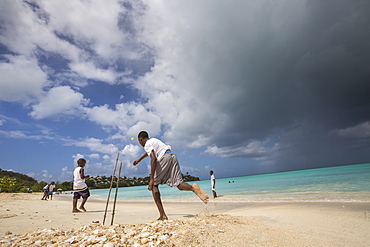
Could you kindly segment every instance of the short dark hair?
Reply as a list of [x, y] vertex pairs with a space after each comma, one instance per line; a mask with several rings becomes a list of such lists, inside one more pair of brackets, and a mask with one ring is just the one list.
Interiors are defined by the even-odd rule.
[[82, 163], [86, 163], [86, 160], [82, 158], [80, 158], [77, 162], [78, 165]]
[[146, 139], [150, 137], [149, 136], [147, 132], [146, 131], [142, 131], [138, 134], [138, 138]]

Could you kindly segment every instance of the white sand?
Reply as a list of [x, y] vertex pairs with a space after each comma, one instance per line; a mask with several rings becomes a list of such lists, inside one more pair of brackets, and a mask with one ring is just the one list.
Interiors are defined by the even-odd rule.
[[[173, 243], [177, 246], [243, 246], [247, 243], [253, 246], [370, 246], [370, 203], [241, 203], [219, 202], [212, 200], [206, 208], [202, 202], [163, 202], [169, 219], [174, 220], [169, 227], [179, 234], [173, 239]], [[2, 238], [46, 228], [57, 228], [65, 230], [89, 225], [98, 220], [102, 224], [105, 206], [105, 201], [90, 198], [85, 206], [88, 212], [82, 213], [72, 213], [72, 195], [55, 195], [52, 201], [41, 201], [41, 194], [4, 194], [0, 195], [0, 237]], [[158, 212], [153, 202], [117, 202], [114, 223], [127, 224], [136, 224], [152, 222], [158, 217]], [[106, 226], [110, 225], [112, 214], [112, 202], [106, 220]]]

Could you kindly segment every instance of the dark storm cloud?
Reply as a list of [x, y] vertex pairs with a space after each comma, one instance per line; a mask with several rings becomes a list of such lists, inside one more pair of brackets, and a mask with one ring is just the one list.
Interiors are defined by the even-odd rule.
[[[230, 76], [234, 81], [230, 83], [232, 90], [238, 89], [238, 93], [221, 107], [228, 110], [231, 120], [228, 128], [233, 129], [238, 139], [263, 139], [273, 134], [285, 132], [309, 124], [316, 128], [324, 129], [324, 133], [333, 129], [346, 128], [369, 120], [370, 99], [367, 95], [370, 90], [368, 62], [370, 58], [369, 47], [370, 34], [368, 26], [370, 20], [368, 12], [369, 4], [364, 1], [351, 2], [343, 1], [309, 1], [304, 7], [303, 15], [294, 15], [277, 29], [273, 29], [274, 22], [264, 25], [265, 30], [261, 31], [259, 42], [254, 43], [254, 47], [248, 49], [238, 61], [237, 78]], [[231, 145], [230, 141], [218, 140], [219, 147]]]

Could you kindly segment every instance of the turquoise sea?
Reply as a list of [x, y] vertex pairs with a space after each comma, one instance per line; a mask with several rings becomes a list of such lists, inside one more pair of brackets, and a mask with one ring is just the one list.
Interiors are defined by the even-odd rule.
[[[217, 179], [216, 173], [216, 191], [219, 196], [215, 201], [240, 202], [370, 202], [370, 163], [366, 164], [350, 165], [285, 172]], [[118, 200], [137, 201], [147, 201], [152, 200], [151, 192], [147, 190], [147, 186], [138, 186], [136, 187], [129, 187], [119, 188], [117, 198]], [[180, 191], [176, 188], [172, 188], [165, 185], [160, 185], [160, 190], [163, 201], [194, 201], [199, 200], [192, 192]], [[107, 200], [108, 189], [101, 189], [99, 190], [92, 190], [91, 194], [96, 198]], [[211, 189], [210, 180], [204, 180], [195, 182], [211, 196]], [[115, 189], [112, 189], [111, 196], [113, 198], [115, 194]]]

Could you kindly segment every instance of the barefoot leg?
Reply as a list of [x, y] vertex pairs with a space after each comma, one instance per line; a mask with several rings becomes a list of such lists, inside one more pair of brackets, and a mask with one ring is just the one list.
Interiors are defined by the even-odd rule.
[[86, 208], [85, 210], [84, 206], [88, 198], [83, 198], [83, 199], [79, 208], [80, 209], [85, 212], [86, 212]]
[[160, 218], [159, 216], [158, 220], [167, 220], [168, 218], [164, 210], [164, 208], [162, 204], [160, 192], [158, 186], [154, 186], [152, 191], [152, 195], [158, 210], [160, 214]]
[[209, 196], [195, 183], [193, 185], [192, 183], [193, 192], [206, 204], [207, 204], [209, 200]]

